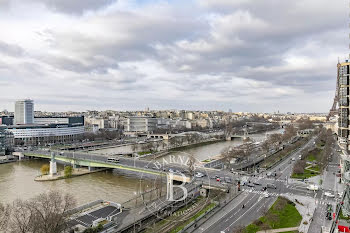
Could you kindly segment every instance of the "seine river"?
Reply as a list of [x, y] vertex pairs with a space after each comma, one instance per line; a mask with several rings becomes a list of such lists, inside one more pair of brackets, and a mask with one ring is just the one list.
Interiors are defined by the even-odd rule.
[[[71, 193], [77, 200], [78, 204], [82, 204], [99, 199], [113, 201], [118, 203], [122, 203], [135, 197], [139, 191], [139, 179], [131, 176], [120, 175], [115, 172], [111, 171], [100, 172], [73, 178], [55, 181], [45, 182], [37, 182], [33, 180], [39, 174], [41, 166], [48, 162], [41, 160], [32, 160], [30, 161], [24, 161], [5, 164], [0, 164], [0, 202], [9, 203], [18, 198], [24, 199], [28, 199], [48, 190], [58, 190], [67, 193]], [[241, 140], [234, 141], [220, 142], [186, 150], [185, 151], [194, 155], [197, 159], [202, 160], [219, 154], [223, 148], [232, 145], [240, 145]], [[265, 138], [265, 134], [249, 135], [256, 141], [260, 141]], [[275, 130], [268, 133], [276, 133], [281, 132], [281, 130]]]

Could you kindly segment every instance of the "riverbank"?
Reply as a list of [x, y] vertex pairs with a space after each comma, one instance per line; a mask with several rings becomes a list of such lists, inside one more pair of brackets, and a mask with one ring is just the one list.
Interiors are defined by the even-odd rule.
[[196, 143], [188, 145], [178, 147], [170, 149], [169, 148], [169, 152], [176, 152], [181, 151], [187, 149], [191, 149], [203, 146], [225, 141], [224, 139], [216, 139], [218, 140], [203, 141], [205, 142]]
[[79, 168], [77, 169], [73, 169], [72, 171], [72, 175], [68, 177], [67, 178], [64, 174], [64, 171], [59, 171], [56, 175], [50, 176], [52, 175], [42, 175], [38, 176], [33, 180], [40, 182], [50, 181], [54, 181], [64, 179], [72, 178], [89, 174], [104, 171], [110, 169], [108, 168], [104, 168], [98, 169], [91, 171], [89, 169], [85, 168]]

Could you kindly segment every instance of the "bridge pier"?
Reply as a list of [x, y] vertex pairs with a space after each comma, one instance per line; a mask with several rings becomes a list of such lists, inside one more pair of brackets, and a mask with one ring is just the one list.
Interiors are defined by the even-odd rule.
[[94, 171], [99, 168], [88, 166], [88, 170], [91, 172], [92, 171]]

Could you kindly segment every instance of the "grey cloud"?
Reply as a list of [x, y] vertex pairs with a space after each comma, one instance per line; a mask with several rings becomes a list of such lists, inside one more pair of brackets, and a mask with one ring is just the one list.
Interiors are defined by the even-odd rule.
[[[91, 12], [80, 17], [58, 14], [72, 20], [72, 25], [67, 26], [47, 25], [47, 29], [38, 29], [37, 36], [48, 45], [48, 51], [40, 51], [29, 55], [30, 59], [37, 61], [40, 65], [33, 63], [38, 76], [44, 77], [49, 80], [41, 81], [52, 87], [38, 98], [44, 99], [47, 93], [61, 93], [56, 90], [54, 84], [60, 88], [72, 92], [77, 91], [75, 102], [85, 106], [83, 93], [93, 93], [94, 98], [90, 103], [96, 107], [107, 99], [112, 108], [132, 103], [134, 108], [154, 105], [160, 108], [228, 108], [235, 104], [238, 111], [267, 110], [264, 104], [271, 110], [287, 108], [283, 106], [291, 102], [300, 103], [288, 105], [290, 108], [314, 111], [319, 110], [326, 110], [324, 102], [335, 89], [336, 55], [346, 53], [347, 47], [346, 22], [347, 8], [325, 0], [299, 0], [291, 1], [269, 0], [260, 1], [256, 0], [203, 0], [204, 4], [197, 6], [191, 5], [191, 10], [180, 14], [176, 6], [169, 2], [167, 13], [142, 6], [136, 9], [110, 9], [105, 12]], [[79, 14], [112, 4], [112, 1], [56, 1], [34, 0], [47, 4], [50, 8], [61, 12]], [[30, 77], [31, 63], [29, 62], [22, 72], [13, 72], [21, 80]], [[57, 81], [50, 85], [50, 80], [61, 77], [71, 85], [81, 87], [76, 90]], [[307, 108], [303, 100], [317, 95], [318, 100], [312, 100], [312, 108]], [[17, 54], [15, 49], [9, 54]], [[11, 90], [18, 88], [14, 84]], [[248, 102], [249, 107], [241, 103]], [[156, 97], [163, 96], [163, 101]], [[36, 79], [34, 83], [42, 83]], [[119, 100], [125, 103], [115, 103]]]
[[10, 56], [22, 56], [24, 52], [24, 50], [19, 46], [12, 44], [10, 44], [0, 41], [0, 53]]
[[44, 4], [49, 8], [55, 11], [57, 11], [70, 14], [81, 14], [85, 12], [86, 11], [92, 11], [97, 10], [103, 7], [105, 7], [117, 1], [118, 0], [30, 0], [32, 1], [39, 2]]

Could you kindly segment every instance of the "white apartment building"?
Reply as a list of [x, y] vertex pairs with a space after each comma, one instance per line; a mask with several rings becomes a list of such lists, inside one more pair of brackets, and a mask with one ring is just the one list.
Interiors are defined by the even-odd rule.
[[130, 132], [147, 132], [154, 131], [157, 127], [158, 118], [147, 117], [130, 117], [125, 120], [124, 130]]

